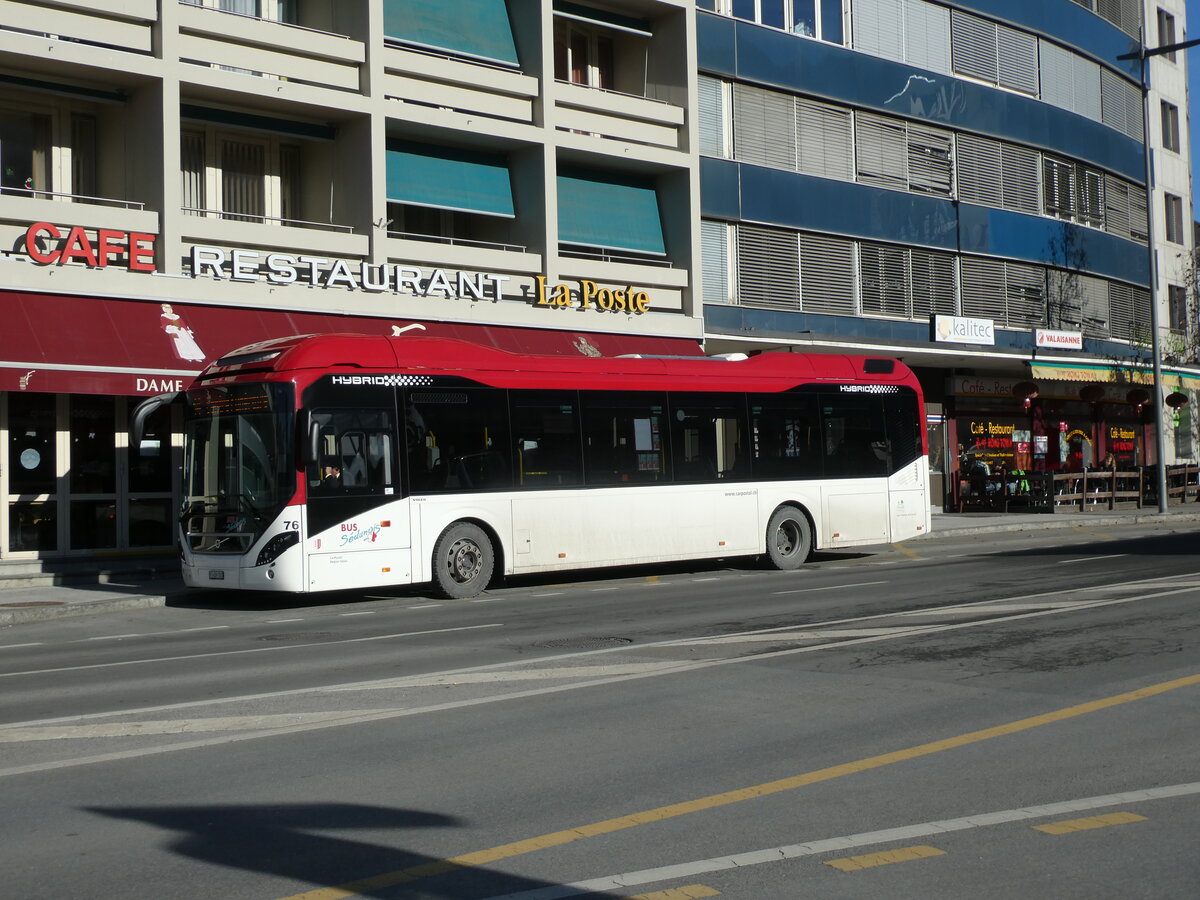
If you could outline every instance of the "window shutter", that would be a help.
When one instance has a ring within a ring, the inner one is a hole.
[[[726,136],[725,97],[724,82],[701,74],[698,79],[698,121],[700,148],[701,154],[719,157],[726,156]]]
[[[1004,26],[999,24],[997,33],[998,45],[998,53],[999,85],[1029,94],[1036,97],[1039,91],[1038,68],[1037,39],[1031,34]]]
[[[855,242],[845,238],[801,233],[800,238],[802,307],[806,312],[840,314],[856,314],[855,293]]]
[[[249,221],[265,215],[265,158],[263,145],[235,141],[223,141],[221,154],[222,178],[222,212],[241,214]]]
[[[935,72],[947,74],[951,72],[951,60],[950,15],[948,9],[922,0],[905,0],[904,17],[904,36],[905,62]]]
[[[729,303],[729,227],[725,222],[711,221],[702,221],[701,226],[702,269],[703,275],[702,286],[704,303]]]
[[[1120,131],[1133,139],[1141,141],[1144,129],[1141,89],[1108,69],[1101,69],[1101,111],[1103,123]]]
[[[1077,166],[1075,175],[1076,189],[1076,214],[1079,221],[1096,228],[1102,228],[1104,223],[1103,176],[1101,172],[1081,166]]]
[[[1148,223],[1147,198],[1144,189],[1136,185],[1132,185],[1129,189],[1129,226],[1131,239],[1144,244],[1148,242]]]
[[[970,14],[953,11],[951,15],[951,41],[954,72],[983,80],[993,84],[998,83],[997,27],[995,23]]]
[[[966,134],[959,134],[956,139],[957,153],[958,196],[963,201],[996,207],[1003,207],[1001,145],[997,141]]]
[[[1084,334],[1092,337],[1107,338],[1110,333],[1110,311],[1109,294],[1106,281],[1096,277],[1080,275],[1079,282],[1082,317],[1082,330]]]
[[[1004,265],[1003,261],[990,259],[964,257],[960,258],[962,294],[962,316],[990,319],[998,323],[1006,323],[1006,295]]]
[[[738,300],[742,305],[769,308],[795,310],[800,309],[798,236],[795,232],[741,224],[737,230],[737,246]]]
[[[1134,318],[1134,310],[1133,289],[1130,285],[1114,282],[1108,282],[1108,289],[1110,313],[1110,333],[1113,338],[1124,340],[1130,340],[1133,334]],[[1148,322],[1148,318],[1140,321]]]
[[[1044,210],[1046,214],[1068,219],[1074,214],[1074,166],[1069,163],[1048,157],[1043,157],[1043,184]]]
[[[192,210],[191,215],[200,215],[198,211],[206,209],[205,177],[206,173],[205,162],[205,141],[202,133],[184,132],[181,137],[182,204],[185,209]]]
[[[904,317],[910,317],[911,303],[909,297],[910,286],[909,259],[908,251],[903,248],[863,242],[859,245],[861,306],[863,315],[880,315]]]
[[[1040,157],[1039,153],[1031,149],[1011,144],[1001,144],[1003,205],[1006,209],[1040,215],[1041,209],[1038,174]]]
[[[1058,107],[1069,110],[1074,110],[1074,75],[1073,54],[1060,46],[1044,40],[1039,40],[1041,100]]]
[[[1023,328],[1046,323],[1046,271],[1043,267],[1016,263],[1004,263],[1007,307],[1006,324],[1010,327]]]
[[[796,168],[795,114],[793,98],[785,94],[740,84],[734,84],[734,136],[735,158],[744,162],[792,170]]]
[[[1105,205],[1105,227],[1108,232],[1125,238],[1130,238],[1130,209],[1129,188],[1127,184],[1111,175],[1105,175],[1104,195]]]
[[[1072,54],[1074,89],[1074,104],[1073,111],[1096,121],[1101,121],[1100,65],[1077,55]]]
[[[1048,269],[1047,274],[1048,302],[1048,324],[1052,327],[1082,330],[1082,305],[1079,284],[1081,276],[1078,272],[1055,269]]]
[[[907,139],[905,125],[901,121],[858,111],[856,115],[856,164],[857,180],[863,183],[904,190],[908,187],[907,164]]]
[[[941,196],[951,196],[953,188],[952,133],[941,130],[908,122],[907,130],[908,146],[908,167],[909,189],[915,192],[935,194]]]
[[[853,149],[851,115],[850,110],[814,101],[798,98],[796,102],[797,127],[799,148],[798,161],[799,170],[807,174],[843,180],[853,180]]]
[[[912,308],[911,313],[914,320],[930,317],[936,314],[957,315],[957,288],[954,256],[948,253],[923,250],[914,248],[910,254]]]
[[[904,13],[903,0],[852,0],[853,46],[859,51],[903,62]]]

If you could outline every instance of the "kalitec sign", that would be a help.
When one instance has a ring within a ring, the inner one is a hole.
[[[1035,329],[1035,343],[1038,348],[1051,348],[1083,350],[1083,335],[1079,332],[1045,329]]]
[[[933,339],[937,342],[944,342],[983,345],[995,345],[995,323],[991,320],[942,315],[935,315],[932,320]]]
[[[495,302],[504,298],[505,283],[512,280],[509,275],[463,272],[390,263],[373,264],[359,260],[334,259],[303,254],[263,253],[251,250],[193,246],[188,259],[191,277],[285,286],[295,284],[368,292]],[[134,272],[155,272],[155,235],[98,228],[92,233],[79,225],[63,229],[45,221],[29,225],[24,240],[25,252],[34,263],[49,266],[76,263],[95,268],[118,266]],[[534,306],[545,308],[571,308],[638,315],[651,311],[649,293],[637,290],[631,285],[606,287],[594,281],[580,279],[574,285],[548,284],[546,276],[535,276],[533,283],[521,288],[521,294]]]

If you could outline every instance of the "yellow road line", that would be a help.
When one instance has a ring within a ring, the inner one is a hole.
[[[910,558],[916,560],[920,560],[924,558],[913,551],[899,543],[894,543],[892,546]]]
[[[693,885],[685,887],[650,893],[636,895],[626,900],[697,900],[701,898],[720,896],[720,892],[703,885]]]
[[[1104,540],[1109,541],[1116,540],[1113,536],[1108,534],[1088,529],[1081,526],[1073,525],[1075,526],[1071,526],[1074,531],[1091,536],[1098,537]]]
[[[1057,835],[1143,821],[1146,821],[1146,817],[1128,812],[1117,812],[1097,816],[1040,825],[1031,827],[1045,833]]]
[[[909,847],[829,861],[825,861],[825,865],[847,872],[860,870],[890,864],[937,856],[945,855],[945,851],[927,845]]]
[[[1059,722],[1199,684],[1200,673],[997,726],[778,780],[576,827],[375,876],[334,887],[322,888],[288,897],[283,900],[335,900],[414,881],[462,868],[479,866],[609,833],[812,785]]]

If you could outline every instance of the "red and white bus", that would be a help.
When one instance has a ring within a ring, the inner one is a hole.
[[[212,364],[186,392],[181,532],[184,579],[196,587],[306,592],[431,582],[445,597],[472,597],[501,575],[760,554],[781,570],[799,567],[815,549],[896,542],[928,532],[931,523],[922,394],[913,372],[896,360],[777,352],[745,357],[568,357],[519,355],[457,340],[414,336],[321,335],[274,340],[237,350]]]

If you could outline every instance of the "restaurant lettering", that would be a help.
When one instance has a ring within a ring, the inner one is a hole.
[[[1118,453],[1130,453],[1136,450],[1136,430],[1116,425],[1108,427],[1109,448]]]
[[[635,292],[632,285],[623,290],[601,288],[594,281],[582,280],[578,281],[578,290],[573,292],[567,284],[547,285],[547,279],[540,275],[535,277],[536,300],[534,306],[567,307],[577,305],[581,309],[596,309],[604,311],[643,313],[649,309],[649,297],[645,291]]]
[[[996,450],[1012,450],[1015,425],[986,421],[976,421],[969,421],[969,428],[972,446],[979,449]]]
[[[154,253],[155,235],[111,229],[96,229],[94,240],[81,226],[70,227],[65,236],[59,228],[49,222],[37,222],[27,228],[24,242],[26,253],[36,263],[44,265],[61,265],[76,262],[95,268],[105,268],[111,265],[127,268],[131,271],[155,272]]]

